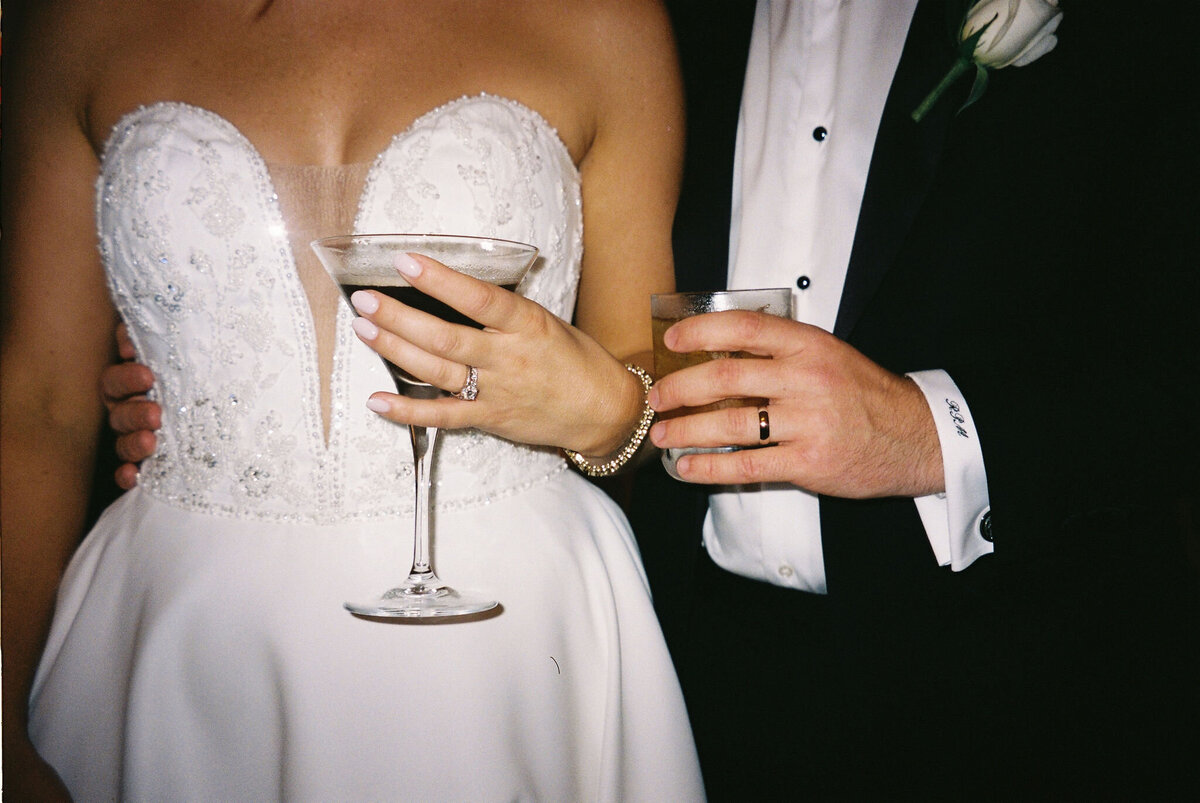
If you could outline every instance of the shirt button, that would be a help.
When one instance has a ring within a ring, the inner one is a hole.
[[[828,135],[828,132],[826,128],[822,126],[817,126],[812,132],[812,136],[815,141],[820,142],[825,141]]]
[[[793,576],[794,572],[793,568],[786,564],[779,567],[778,572],[782,577],[789,578]]]
[[[983,515],[979,523],[979,528],[980,536],[986,541],[990,543],[994,542],[990,511]]]
[[[796,284],[799,289],[804,290],[808,289],[811,285],[811,281],[809,277],[805,275],[801,275],[796,281]]]

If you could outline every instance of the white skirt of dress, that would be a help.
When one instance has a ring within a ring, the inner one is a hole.
[[[697,761],[679,688],[660,632],[628,525],[612,501],[575,474],[564,472],[525,492],[473,509],[438,514],[433,552],[436,570],[449,584],[491,593],[503,607],[492,617],[464,622],[371,621],[344,611],[343,601],[373,597],[405,577],[411,556],[411,521],[301,525],[221,518],[179,510],[134,489],[112,505],[82,545],[62,582],[55,619],[33,692],[30,731],[40,752],[60,772],[77,800],[513,801],[683,801],[703,798]]]

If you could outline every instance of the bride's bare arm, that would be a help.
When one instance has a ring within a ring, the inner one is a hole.
[[[581,164],[585,247],[575,324],[623,362],[636,362],[649,371],[652,367],[649,295],[674,290],[671,232],[682,167],[684,125],[682,91],[669,19],[658,2],[623,2],[605,17],[612,27],[599,39],[592,30],[576,29],[578,48],[590,44],[598,101],[596,136]],[[605,372],[611,389],[597,400],[601,412],[616,413],[615,422],[602,415],[595,434],[604,437],[580,452],[603,456],[618,448],[639,419],[643,388],[629,373],[607,365]]]
[[[49,799],[64,793],[51,770],[35,757],[26,735],[29,685],[43,642],[60,576],[80,537],[103,409],[95,387],[101,367],[112,360],[113,315],[97,254],[92,192],[98,162],[82,127],[81,86],[72,73],[72,48],[59,38],[65,24],[48,13],[30,21],[19,37],[6,36],[5,46],[2,289],[4,307],[0,337],[0,406],[3,554],[4,769],[5,791],[16,799]]]

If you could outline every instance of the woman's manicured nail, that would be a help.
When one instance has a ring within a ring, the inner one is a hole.
[[[352,322],[352,327],[359,337],[367,341],[372,341],[377,338],[379,331],[377,327],[365,318],[357,317]]]
[[[355,292],[351,295],[350,300],[355,309],[362,314],[372,314],[378,310],[379,306],[379,301],[373,294],[360,290]]]
[[[414,278],[419,276],[422,271],[422,267],[420,263],[409,254],[403,253],[395,256],[394,261],[394,265],[398,272],[407,277]]]
[[[367,400],[366,404],[367,408],[374,412],[382,414],[388,412],[390,405],[385,400],[378,398],[372,397]]]

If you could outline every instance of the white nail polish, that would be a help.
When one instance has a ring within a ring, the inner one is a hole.
[[[360,290],[351,295],[350,300],[355,309],[363,314],[371,314],[377,311],[379,307],[378,299],[370,293]]]
[[[366,404],[367,408],[376,413],[385,413],[390,409],[390,405],[382,399],[372,397],[367,400]]]
[[[369,321],[363,318],[359,317],[352,320],[352,327],[362,340],[372,341],[377,338],[379,331],[377,327]]]
[[[422,265],[409,254],[403,253],[395,256],[394,261],[394,265],[398,272],[405,276],[412,278],[418,277],[422,271]]]

